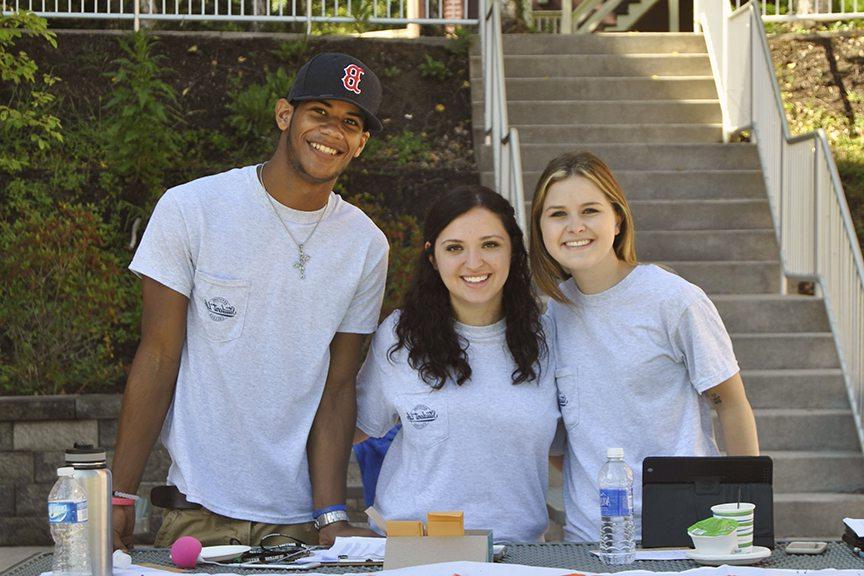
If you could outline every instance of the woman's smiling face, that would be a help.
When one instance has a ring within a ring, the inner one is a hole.
[[[502,307],[503,289],[509,274],[512,246],[510,238],[499,217],[487,209],[477,207],[456,218],[445,227],[435,240],[434,250],[431,259],[449,293],[455,316],[458,321],[473,324],[479,319],[500,318]]]
[[[600,269],[614,268],[618,260],[613,247],[615,237],[620,231],[620,220],[612,204],[603,192],[590,180],[581,176],[571,176],[551,184],[547,192],[540,221],[544,245],[551,256],[561,267],[577,279],[582,274]]]

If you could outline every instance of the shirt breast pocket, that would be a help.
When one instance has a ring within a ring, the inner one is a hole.
[[[197,271],[194,278],[193,299],[193,308],[196,320],[208,340],[215,342],[225,342],[237,339],[241,336],[245,322],[249,285],[247,281],[240,279],[227,279],[219,278]]]
[[[555,372],[555,379],[558,392],[558,404],[565,425],[567,429],[575,428],[580,424],[580,395],[578,377],[578,372],[576,367],[558,367]]]
[[[425,448],[431,447],[447,440],[449,436],[449,416],[446,397],[436,397],[435,392],[430,393],[424,392],[422,393],[404,393],[399,395],[399,415],[402,422],[404,436],[407,442],[416,447]]]

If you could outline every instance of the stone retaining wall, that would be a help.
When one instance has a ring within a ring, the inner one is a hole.
[[[47,523],[47,496],[56,478],[56,468],[63,466],[65,449],[73,446],[76,441],[100,446],[108,450],[109,466],[113,456],[121,399],[120,395],[71,395],[67,396],[0,397],[0,546],[18,545],[48,545],[52,543]],[[164,448],[160,445],[152,452],[146,467],[140,493],[146,497],[151,487],[164,482],[170,460]],[[151,530],[159,528],[159,513],[153,515],[146,532],[135,539],[141,543],[152,541]]]
[[[56,478],[56,468],[63,466],[65,449],[73,446],[76,441],[100,446],[108,451],[109,467],[112,460],[122,395],[70,395],[66,396],[0,397],[0,546],[52,545],[47,523],[47,496]],[[148,499],[151,488],[165,482],[170,461],[167,451],[157,442],[146,466],[139,494]],[[348,507],[354,521],[365,521],[359,470],[352,458],[349,474]],[[137,523],[135,542],[151,544],[161,523],[161,512],[156,508],[145,521]]]

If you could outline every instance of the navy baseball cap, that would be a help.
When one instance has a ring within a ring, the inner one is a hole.
[[[364,118],[364,128],[371,132],[380,131],[383,126],[376,116],[382,96],[382,89],[379,79],[367,66],[357,59],[343,53],[322,53],[313,57],[300,68],[287,97],[288,102],[315,100],[324,100],[333,99],[353,103],[360,109]]]

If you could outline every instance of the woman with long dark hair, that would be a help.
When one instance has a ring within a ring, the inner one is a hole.
[[[424,520],[428,511],[463,510],[466,528],[492,529],[495,541],[541,541],[547,526],[546,498],[549,450],[559,417],[556,392],[541,315],[532,286],[524,240],[509,203],[490,189],[469,185],[444,194],[430,207],[424,226],[425,243],[415,265],[413,280],[402,307],[381,323],[358,379],[358,429],[362,436],[382,437],[398,420],[403,424],[384,460],[375,495],[375,507],[386,520]]]

